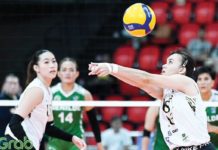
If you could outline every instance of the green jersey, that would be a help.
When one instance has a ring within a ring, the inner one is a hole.
[[[208,123],[210,123],[212,125],[218,126],[218,107],[207,107],[206,111],[207,115],[207,119]],[[215,145],[216,149],[218,150],[218,134],[212,133],[210,133],[211,142]],[[212,95],[209,101],[212,102],[216,102],[214,101],[218,102],[218,91],[214,90],[212,90]]]
[[[56,126],[61,129],[68,133],[70,133],[77,136],[81,138],[85,138],[83,137],[84,131],[82,121],[83,115],[82,117],[83,108],[78,106],[54,106],[53,109],[53,113],[55,126]],[[61,85],[59,82],[58,84],[53,87],[52,86],[53,100],[56,101],[72,101],[72,105],[74,101],[84,101],[85,97],[85,89],[76,83],[75,85],[71,92],[67,93],[66,93],[62,90]],[[78,150],[75,145],[72,144],[72,142],[68,142],[55,138],[49,138],[48,143],[48,150],[62,150],[60,149],[67,150]]]
[[[156,132],[153,145],[153,150],[169,150],[168,146],[167,145],[164,140],[161,130],[160,126],[159,117],[157,117],[156,122]]]

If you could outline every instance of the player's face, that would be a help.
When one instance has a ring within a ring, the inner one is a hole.
[[[182,68],[181,64],[182,62],[182,56],[178,54],[174,54],[170,55],[167,59],[166,65],[165,63],[162,67],[162,69],[161,74],[165,75],[169,75],[178,74]]]
[[[117,121],[113,121],[111,125],[115,132],[118,132],[119,130],[122,126],[122,122],[119,120],[115,120]]]
[[[78,77],[79,75],[79,73],[76,68],[76,64],[71,61],[66,61],[62,63],[60,67],[60,69],[58,73],[59,78],[60,78],[62,83],[71,84],[73,84]]]
[[[197,79],[197,83],[201,93],[205,93],[210,92],[213,86],[214,82],[214,81],[208,73],[203,73],[199,75]]]
[[[44,53],[39,56],[39,60],[37,65],[35,65],[35,69],[38,75],[39,73],[40,75],[41,76],[46,79],[54,79],[56,77],[57,73],[57,62],[54,56],[51,52],[46,52]]]
[[[20,88],[19,79],[16,77],[8,76],[10,77],[7,77],[5,82],[4,87],[7,93],[13,95],[19,94],[18,93]]]

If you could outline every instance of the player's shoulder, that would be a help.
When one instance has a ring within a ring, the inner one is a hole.
[[[51,88],[52,93],[57,93],[55,92],[60,91],[61,86],[60,83],[58,83],[53,86]]]
[[[218,97],[218,91],[214,89],[212,89],[212,94],[217,97]]]
[[[80,85],[76,83],[75,82],[76,90],[76,91],[84,95],[87,95],[85,94],[90,93],[87,89]]]
[[[107,129],[101,133],[104,135],[109,135],[113,133],[114,132],[112,128],[108,128],[110,129]]]

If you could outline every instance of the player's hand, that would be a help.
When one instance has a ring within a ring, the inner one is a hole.
[[[81,150],[86,150],[87,146],[84,140],[76,136],[73,136],[72,138],[72,142]]]
[[[104,150],[104,148],[102,144],[103,143],[97,143],[97,150]]]
[[[89,75],[96,75],[100,77],[106,76],[110,74],[112,70],[112,64],[108,63],[90,63],[89,66]]]

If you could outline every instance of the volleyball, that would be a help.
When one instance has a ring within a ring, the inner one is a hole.
[[[127,8],[123,16],[123,25],[126,31],[131,35],[135,37],[143,37],[150,33],[154,28],[156,23],[156,17],[153,10],[147,5],[146,5],[142,3],[135,3]]]

